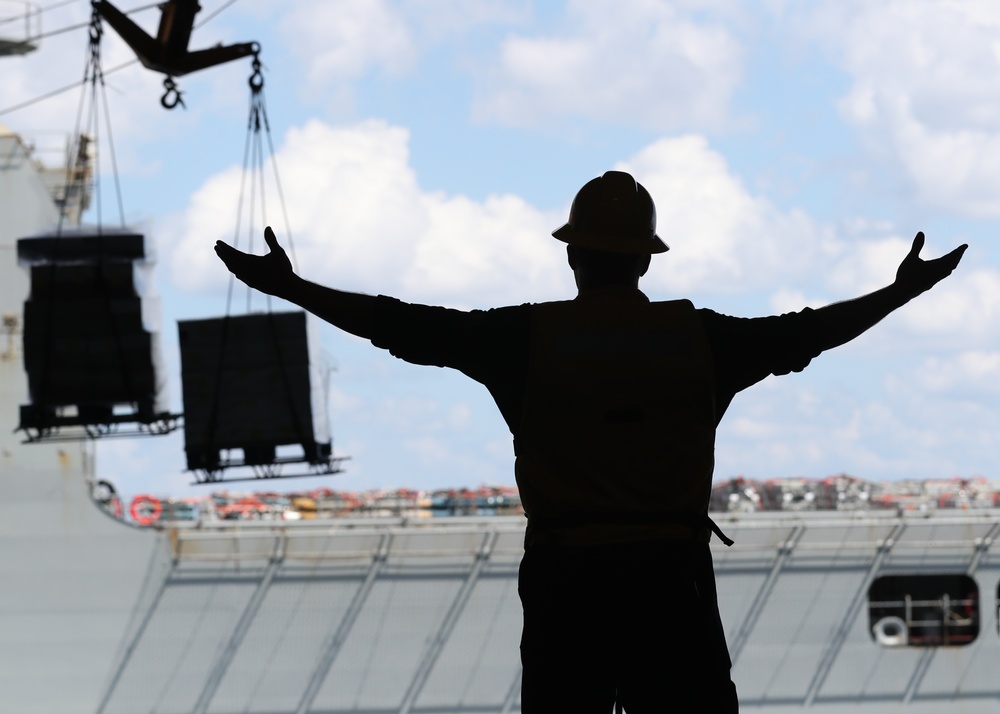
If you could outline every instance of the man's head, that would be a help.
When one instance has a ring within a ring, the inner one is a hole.
[[[586,183],[576,195],[572,204],[568,222],[553,232],[554,237],[569,244],[600,251],[646,255],[665,252],[669,248],[656,234],[656,216],[654,203],[649,193],[629,173],[611,171]]]
[[[553,236],[566,243],[569,263],[575,274],[578,287],[582,290],[608,285],[622,285],[636,287],[639,279],[648,269],[651,254],[666,252],[669,248],[655,233],[655,206],[648,192],[627,173],[610,171],[588,182],[577,194],[572,205],[568,222],[553,232]]]

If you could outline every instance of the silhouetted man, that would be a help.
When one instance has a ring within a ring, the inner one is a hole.
[[[647,191],[625,172],[608,172],[586,184],[575,197],[567,223],[552,234],[565,243],[579,293],[574,300],[465,312],[334,290],[298,278],[270,229],[264,232],[270,253],[251,257],[219,241],[216,250],[229,269],[250,286],[285,299],[409,362],[456,368],[488,388],[514,436],[516,478],[528,523],[518,585],[524,613],[521,653],[523,669],[521,708],[525,714],[561,712],[607,714],[616,701],[631,714],[667,711],[725,713],[739,710],[724,633],[719,615],[709,541],[712,531],[728,542],[708,516],[716,427],[735,394],[768,376],[802,370],[818,353],[849,341],[953,271],[967,246],[932,261],[918,258],[925,237],[918,233],[892,284],[866,296],[819,309],[755,319],[735,318],[696,308],[688,301],[651,302],[637,287],[653,255],[669,248],[655,233],[655,208]]]

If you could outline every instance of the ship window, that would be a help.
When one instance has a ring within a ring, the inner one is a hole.
[[[980,627],[979,600],[978,588],[973,578],[963,574],[922,574],[918,575],[886,575],[875,579],[869,589],[869,631],[874,641],[885,647],[908,647],[957,646],[967,645],[977,638]]]

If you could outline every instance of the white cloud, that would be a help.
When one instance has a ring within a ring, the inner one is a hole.
[[[452,458],[452,454],[447,445],[443,443],[440,439],[428,436],[425,436],[416,438],[406,439],[403,442],[404,449],[412,454],[425,464],[438,465],[444,464]]]
[[[307,61],[307,81],[314,86],[321,86],[349,79],[356,79],[372,68],[393,72],[405,71],[414,58],[415,49],[411,32],[397,10],[384,0],[342,0],[335,3],[326,2],[295,3],[279,23],[287,43],[300,58]]]
[[[515,195],[491,195],[482,200],[422,190],[408,155],[408,131],[376,120],[338,128],[313,120],[289,132],[277,156],[288,206],[297,261],[304,278],[350,290],[394,295],[405,300],[462,307],[484,307],[572,296],[572,275],[566,266],[562,245],[548,237],[550,229],[561,222],[566,210],[544,211]],[[652,295],[739,295],[767,291],[779,312],[860,296],[890,283],[912,239],[894,235],[890,226],[867,224],[836,228],[818,223],[800,210],[780,211],[765,198],[750,193],[703,137],[688,135],[658,140],[615,167],[632,172],[650,191],[658,203],[658,231],[673,249],[656,259],[643,285]],[[931,347],[945,338],[974,348],[1000,329],[1000,272],[962,264],[955,275],[905,309],[890,332],[880,328],[879,349],[908,350],[918,343]],[[180,242],[163,242],[174,283],[188,292],[222,288],[228,275],[210,248],[217,239],[232,241],[240,173],[233,167],[207,180],[194,195],[180,222]],[[923,257],[935,257],[952,248],[929,237]],[[289,247],[276,205],[268,209],[281,240]],[[256,220],[254,252],[261,252],[260,219]],[[241,249],[247,249],[245,220]]]
[[[762,288],[773,288],[776,283],[812,272],[840,250],[840,243],[833,232],[817,223],[802,211],[780,211],[764,197],[752,195],[737,176],[731,172],[723,156],[709,147],[707,140],[698,134],[658,140],[615,168],[631,171],[656,200],[658,233],[671,247],[671,251],[654,261],[647,282],[673,294],[742,292]]]
[[[500,48],[499,66],[478,100],[476,111],[479,118],[532,126],[555,117],[580,116],[615,122],[636,123],[662,130],[694,125],[718,127],[728,123],[730,97],[742,74],[742,50],[737,40],[721,25],[697,19],[694,11],[667,3],[638,0],[624,3],[620,0],[569,1],[561,25],[568,29],[558,35],[510,36]]]
[[[863,362],[867,375],[845,370],[845,365],[859,366],[858,361],[839,362],[836,358],[822,367],[812,366],[804,374],[770,380],[738,396],[722,423],[717,441],[717,480],[740,474],[758,478],[800,475],[818,478],[843,471],[874,480],[909,478],[938,478],[958,474],[968,476],[983,473],[984,464],[992,463],[1000,414],[972,392],[961,365],[952,365],[956,379],[967,386],[927,384],[927,367],[941,372],[942,364],[929,360],[918,370],[906,368],[894,374],[890,363],[868,359]],[[992,371],[992,356],[964,359]],[[870,376],[884,370],[882,385],[871,386]]]
[[[348,392],[343,389],[331,384],[328,388],[329,396],[329,409],[331,414],[335,414],[341,417],[346,413],[356,412],[362,409],[365,405],[365,400],[360,396],[354,393]]]
[[[407,165],[406,131],[373,121],[340,131],[313,120],[300,129],[291,130],[277,159],[289,211],[292,241],[285,234],[275,200],[268,208],[280,240],[294,255],[305,277],[352,285],[378,285],[377,275],[392,274],[410,262],[413,251],[412,237],[423,232],[422,217],[413,173]],[[217,238],[232,242],[241,183],[240,169],[233,167],[209,179],[193,196],[184,220],[184,235],[172,259],[173,279],[182,289],[195,290],[219,283],[225,276],[211,248]],[[261,250],[261,227],[258,214],[255,232],[250,237]],[[247,240],[248,220],[244,215],[241,241]],[[277,197],[272,185],[267,195]]]
[[[409,293],[442,295],[452,303],[483,306],[490,305],[491,301],[520,302],[529,299],[545,299],[571,294],[569,269],[564,267],[562,252],[547,235],[557,220],[513,195],[491,196],[481,203],[462,196],[447,197],[440,194],[424,195],[423,205],[430,223],[417,248],[414,263],[407,272],[404,285]]]
[[[1000,271],[992,268],[974,269],[970,266],[960,265],[953,276],[915,300],[911,308],[903,310],[903,319],[911,333],[932,338],[947,338],[950,349],[965,349],[995,345],[1000,329]]]
[[[395,294],[405,299],[440,301],[457,306],[483,306],[572,295],[572,282],[561,245],[549,238],[549,231],[563,220],[565,209],[546,213],[514,195],[493,195],[480,202],[464,196],[422,191],[408,159],[408,132],[376,120],[347,127],[333,127],[314,120],[289,133],[277,156],[290,215],[297,259],[306,278],[348,289]],[[646,281],[648,287],[675,293],[733,293],[764,287],[808,273],[842,249],[835,235],[800,211],[782,212],[763,198],[752,196],[702,136],[691,135],[656,141],[616,168],[632,171],[658,201],[658,231],[674,248],[656,261]],[[235,213],[225,209],[236,206],[241,174],[234,167],[209,179],[194,195],[183,219],[182,238],[170,262],[174,282],[186,291],[220,286],[226,275],[210,248],[218,238],[231,242]],[[254,238],[257,252],[261,248],[259,236]]]
[[[408,131],[376,120],[338,129],[314,120],[289,133],[276,158],[288,204],[296,256],[302,275],[312,280],[354,290],[393,294],[411,300],[440,301],[467,306],[554,296],[569,289],[569,271],[561,267],[561,255],[546,234],[556,220],[514,196],[491,196],[481,203],[464,197],[422,192],[408,160]],[[210,248],[218,238],[231,243],[240,183],[240,170],[232,168],[207,180],[194,195],[182,221],[182,238],[170,261],[174,283],[186,290],[201,290],[222,284],[227,276]],[[279,224],[274,223],[280,240],[289,245]],[[276,205],[268,213],[280,221]],[[259,235],[255,239],[257,252],[262,247]]]
[[[471,409],[466,403],[454,403],[449,410],[448,419],[448,426],[453,430],[459,430],[466,429],[471,423],[473,416]]]
[[[329,85],[360,77],[367,72],[380,70],[391,73],[404,73],[413,70],[422,53],[436,44],[468,34],[477,28],[523,22],[530,15],[525,7],[502,0],[481,0],[471,3],[460,0],[337,0],[302,0],[293,4],[276,20],[287,44],[307,66],[308,80],[316,85]]]
[[[404,0],[400,4],[400,11],[407,17],[419,44],[423,47],[468,34],[478,28],[524,23],[531,18],[530,4],[513,2],[506,0],[478,0],[472,3],[465,0]]]
[[[800,290],[785,288],[779,288],[771,297],[769,303],[771,310],[773,314],[782,314],[801,310],[805,307],[818,308],[823,306],[829,304],[829,300],[820,298],[810,297]]]
[[[813,31],[831,41],[854,84],[840,102],[841,113],[848,121],[862,127],[879,152],[887,148],[913,184],[921,201],[974,215],[994,217],[1000,214],[1000,206],[995,200],[1000,184],[1000,45],[996,39],[1000,24],[1000,7],[994,3],[978,2],[888,0],[882,3],[837,1],[815,13]]]
[[[890,236],[856,241],[841,257],[837,262],[831,265],[827,277],[827,282],[834,293],[842,299],[869,293],[890,284],[894,279],[899,264],[908,253],[912,239],[908,240],[897,236]],[[930,249],[925,248],[921,257],[929,257]]]
[[[924,390],[955,395],[979,397],[988,394],[1000,394],[1000,352],[974,350],[947,357],[928,357],[911,375],[912,380]]]
[[[358,85],[372,77],[409,78],[417,74],[425,56],[445,44],[455,62],[469,65],[495,40],[484,38],[483,33],[494,33],[501,28],[524,23],[532,15],[529,5],[501,0],[355,0],[299,0],[287,4],[256,0],[248,9],[257,16],[258,23],[277,29],[282,42],[275,53],[273,43],[264,54],[264,59],[278,57],[278,63],[286,66],[286,80],[292,74],[303,101],[310,104],[320,102],[337,115],[350,114],[354,106]],[[291,63],[285,63],[285,50],[294,58]]]

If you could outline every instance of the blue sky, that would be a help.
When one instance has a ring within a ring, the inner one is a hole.
[[[988,2],[819,0],[542,2],[511,1],[240,0],[194,32],[191,48],[253,40],[261,42],[269,115],[298,258],[305,277],[342,288],[467,309],[572,296],[562,245],[550,238],[581,184],[611,168],[630,170],[657,201],[660,233],[673,249],[655,262],[643,285],[652,298],[690,297],[696,304],[736,315],[772,314],[847,299],[889,283],[916,230],[926,231],[928,258],[968,241],[971,247],[955,275],[850,345],[820,357],[802,374],[767,380],[737,397],[718,434],[716,477],[824,476],[844,472],[876,480],[995,474],[995,436],[1000,430],[1000,255],[995,238],[1000,205],[1000,7]],[[128,220],[156,239],[165,346],[175,409],[181,409],[175,320],[224,314],[227,276],[210,249],[216,239],[233,240],[247,110],[249,59],[178,79],[188,109],[169,112],[159,107],[162,77],[135,65],[108,76],[108,97]],[[323,326],[322,345],[337,365],[329,401],[336,451],[351,456],[345,475],[282,483],[289,488],[432,487],[513,482],[510,436],[485,390],[455,373],[403,364],[361,341]],[[188,493],[180,436],[99,443],[97,469],[123,492]],[[32,56],[3,60],[0,111],[81,77],[87,34],[81,30],[47,38]],[[0,117],[0,122],[42,143],[60,142],[72,129],[79,95],[74,91]],[[45,12],[46,31],[87,19],[89,4],[82,1]],[[109,32],[103,47],[106,68],[130,59],[129,50]],[[267,209],[279,237],[287,234],[272,190]],[[159,16],[155,8],[133,16],[152,32]],[[203,18],[223,4],[204,0]]]

